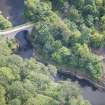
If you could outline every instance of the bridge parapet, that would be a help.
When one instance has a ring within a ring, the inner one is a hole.
[[[34,26],[34,24],[30,22],[27,23],[22,25],[21,25],[11,28],[9,28],[5,30],[0,30],[0,36],[7,37],[7,38],[11,37],[14,38],[18,32],[20,32],[26,30],[30,33],[32,30]]]

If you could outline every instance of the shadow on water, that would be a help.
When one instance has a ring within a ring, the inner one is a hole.
[[[93,91],[96,91],[97,89],[97,87],[96,87],[91,83],[87,80],[85,79],[80,79],[75,76],[71,74],[65,73],[61,73],[63,72],[58,71],[57,75],[59,79],[64,80],[70,79],[71,80],[74,82],[77,81],[79,83],[81,87],[87,87],[87,86],[92,88]]]
[[[18,47],[17,45],[17,54],[24,58],[29,58],[33,56],[33,49],[28,37],[29,34],[27,30],[25,30],[20,32],[15,36],[17,43]]]
[[[84,79],[80,79],[75,76],[74,76],[71,74],[66,74],[65,72],[65,74],[59,71],[58,71],[57,75],[57,79],[60,80],[65,80],[69,79],[74,82],[78,82],[81,88],[80,87],[81,91],[82,94],[87,101],[88,99],[91,104],[92,105],[105,105],[105,91],[101,91],[96,88],[93,84],[88,81]]]

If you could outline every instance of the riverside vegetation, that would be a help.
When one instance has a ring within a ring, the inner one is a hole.
[[[103,68],[103,63],[100,59],[100,56],[94,53],[94,49],[97,50],[100,48],[104,49],[105,47],[105,1],[103,0],[26,0],[25,3],[26,4],[25,9],[25,13],[24,13],[27,20],[33,21],[35,23],[35,27],[30,37],[32,43],[34,47],[36,47],[41,50],[42,55],[48,59],[58,64],[59,65],[65,65],[69,67],[79,68],[78,69],[79,72],[85,72],[89,77],[90,78],[95,81],[100,80],[103,76],[105,71]]]
[[[52,61],[58,65],[64,65],[70,67],[79,68],[78,71],[86,73],[93,81],[98,81],[104,74],[103,63],[100,59],[99,55],[95,54],[93,49],[97,50],[100,48],[104,49],[105,43],[105,31],[104,33],[105,25],[105,0],[25,0],[25,10],[24,14],[27,21],[33,21],[35,25],[32,33],[29,37],[33,47],[39,49],[40,52],[47,60]],[[54,78],[57,72],[57,68],[49,63],[46,67],[43,63],[38,62],[35,58],[28,59],[24,59],[17,55],[15,55],[12,49],[16,49],[16,44],[15,40],[10,40],[4,39],[0,37],[0,105],[90,105],[88,101],[84,100],[80,92],[79,86],[77,83],[73,83],[69,80],[70,81],[55,81]],[[0,14],[0,30],[12,27],[12,24],[2,16]]]
[[[46,66],[43,64],[37,61],[33,58],[29,59],[24,59],[17,55],[13,54],[13,50],[11,49],[16,49],[16,44],[15,40],[8,40],[1,37],[0,38],[0,105],[90,105],[88,101],[83,99],[83,98],[80,93],[79,85],[76,83],[73,84],[71,81],[61,81],[55,82],[54,77],[55,76],[56,76],[57,69],[55,66],[51,65],[50,64]],[[3,23],[1,27],[0,28],[8,23]]]

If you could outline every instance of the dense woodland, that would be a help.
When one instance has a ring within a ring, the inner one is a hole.
[[[55,81],[54,78],[55,77],[57,72],[57,68],[55,66],[51,65],[50,64],[46,66],[43,64],[37,61],[33,58],[29,59],[24,59],[17,55],[13,54],[13,49],[17,48],[16,47],[16,43],[15,40],[7,40],[1,37],[0,38],[0,105],[90,105],[88,101],[84,100],[80,93],[79,85],[77,83],[73,83],[69,80],[70,81]]]
[[[24,16],[27,21],[31,21],[35,24],[32,33],[29,38],[33,46],[39,54],[41,56],[45,59],[42,60],[47,60],[58,66],[64,65],[66,67],[77,68],[78,71],[86,73],[91,80],[97,81],[104,75],[103,63],[100,59],[99,55],[95,54],[94,50],[99,50],[100,48],[104,49],[105,47],[105,0],[25,0],[25,5]],[[16,43],[15,39],[13,40],[9,40],[5,39],[0,36],[0,105],[90,105],[89,102],[82,97],[78,83],[72,83],[70,80],[66,81],[56,81],[54,77],[56,77],[57,71],[58,70],[55,66],[51,64],[45,65],[41,63],[34,58],[29,59],[25,59],[15,54],[13,49],[17,50],[16,49]],[[0,14],[0,30],[6,29],[12,27],[11,23]]]
[[[24,13],[27,20],[33,21],[35,23],[35,27],[32,34],[30,38],[34,47],[36,47],[41,50],[42,54],[45,57],[50,60],[53,61],[59,65],[65,65],[70,67],[79,68],[78,71],[80,72],[84,72],[89,75],[91,79],[96,80],[100,79],[104,73],[102,60],[100,62],[100,57],[96,54],[94,53],[94,49],[97,50],[100,48],[104,49],[105,47],[105,30],[104,32],[105,26],[105,0],[26,0],[25,2],[26,6],[25,9],[25,13]]]

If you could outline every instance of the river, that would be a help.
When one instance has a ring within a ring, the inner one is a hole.
[[[11,20],[14,26],[24,23],[23,13],[24,9],[23,11],[24,5],[24,1],[22,0],[0,0],[0,10],[5,17],[9,18],[10,22]]]
[[[24,4],[23,0],[0,0],[0,11],[2,11],[2,14],[6,17],[8,17],[11,22],[12,22],[14,26],[24,23],[23,12],[24,8]],[[77,79],[75,79],[75,77],[66,76],[66,78],[70,78],[73,81],[78,81],[80,85],[81,89],[81,93],[82,93],[85,99],[89,100],[92,105],[105,105],[105,93],[104,91],[100,91],[96,89],[93,89],[93,86],[89,83],[86,81],[81,81]],[[31,46],[26,44],[28,43],[27,42],[25,36],[24,38],[24,33],[26,32],[22,32],[17,35],[17,40],[24,45],[22,47],[23,49],[25,45],[25,50],[22,50],[20,49],[18,54],[24,58],[28,58],[32,57],[32,54],[33,50]]]

